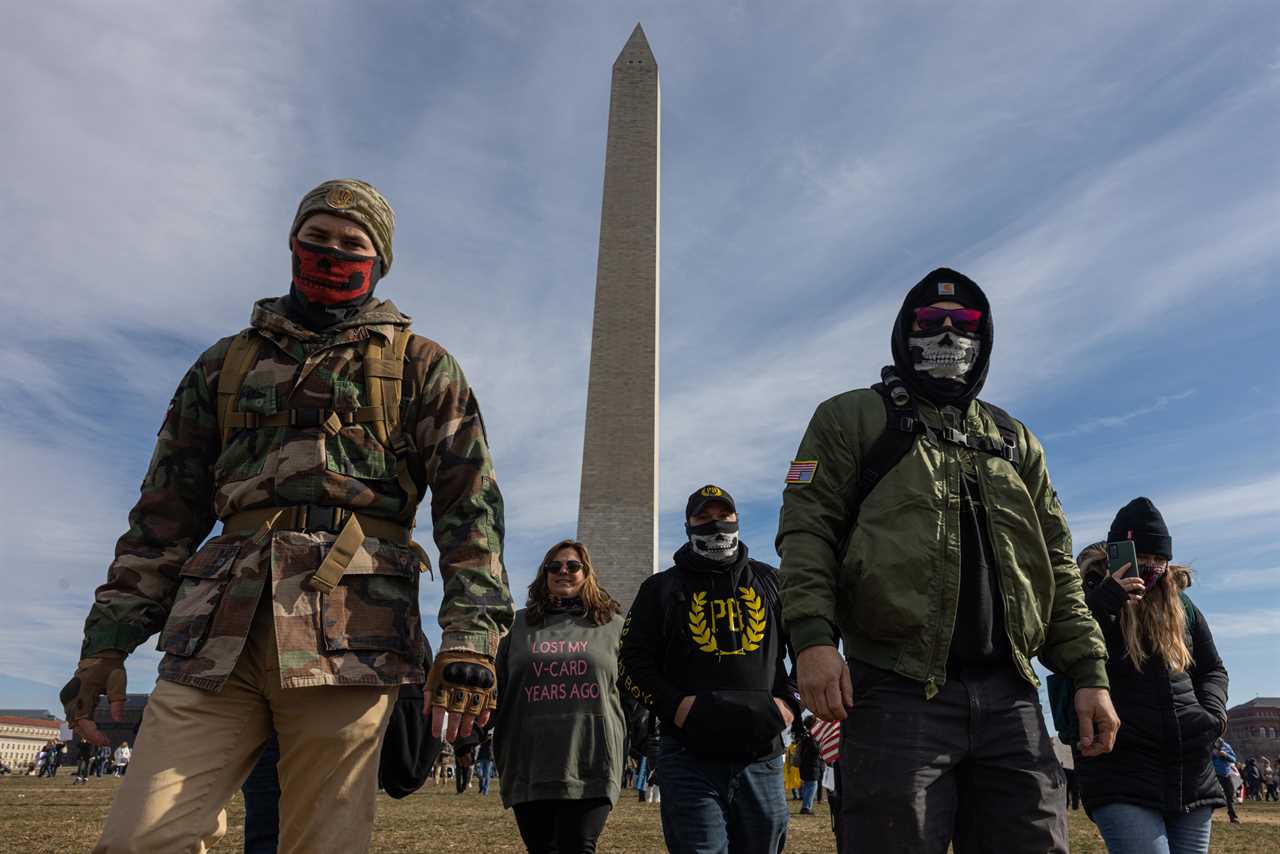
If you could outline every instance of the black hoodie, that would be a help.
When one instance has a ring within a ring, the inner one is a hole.
[[[770,565],[750,560],[744,543],[733,562],[718,563],[699,556],[687,544],[674,555],[675,566],[644,581],[628,614],[619,655],[619,683],[624,695],[633,697],[660,716],[663,735],[681,743],[693,754],[722,759],[749,761],[774,757],[782,752],[783,719],[772,698],[784,699],[795,715],[799,712],[798,694],[786,668],[786,642],[777,601],[776,570]],[[697,697],[683,727],[674,725],[675,712],[683,696]]]
[[[993,338],[993,325],[989,301],[976,282],[950,268],[938,268],[930,273],[908,292],[893,329],[892,348],[896,372],[913,395],[929,400],[943,410],[944,421],[949,417],[947,406],[956,408],[952,415],[958,424],[970,402],[978,396],[987,378]],[[974,472],[967,471],[960,481],[961,551],[961,585],[947,671],[954,673],[967,667],[1012,664],[1011,649],[1004,627],[1003,600],[998,583],[985,510]],[[952,301],[983,312],[978,331],[979,355],[963,384],[915,373],[909,342],[914,309],[941,301]]]
[[[951,404],[963,411],[980,392],[986,380],[993,341],[993,325],[989,302],[980,287],[968,277],[949,268],[938,268],[927,275],[908,292],[893,329],[891,347],[897,374],[912,393],[925,398],[940,406]],[[965,382],[961,383],[917,375],[914,371],[909,342],[914,309],[940,301],[953,301],[982,312],[982,317],[976,337],[980,339],[979,355]]]

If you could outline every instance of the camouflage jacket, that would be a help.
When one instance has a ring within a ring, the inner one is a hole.
[[[306,585],[335,535],[278,530],[260,539],[225,532],[200,546],[218,519],[249,510],[300,504],[338,506],[409,526],[416,511],[396,480],[395,457],[364,424],[350,424],[331,436],[318,427],[277,426],[234,430],[223,448],[215,410],[219,374],[232,339],[224,338],[204,353],[183,378],[169,407],[138,499],[86,623],[82,656],[113,648],[129,652],[160,630],[160,678],[218,691],[233,669],[268,579],[283,687],[346,684],[387,685],[424,681],[421,659],[425,648],[418,607],[418,559],[409,548],[366,537],[336,589],[324,596]],[[420,488],[430,488],[434,540],[439,550],[444,592],[440,613],[443,650],[464,649],[492,656],[514,616],[502,555],[503,509],[478,405],[456,361],[438,344],[415,334],[406,351],[400,421],[419,451],[409,471]],[[241,387],[237,410],[267,415],[304,407],[348,411],[368,404],[364,387],[364,341],[373,334],[387,340],[410,320],[390,302],[374,300],[355,317],[317,335],[286,318],[280,299],[267,299],[256,304],[250,327],[265,340]]]

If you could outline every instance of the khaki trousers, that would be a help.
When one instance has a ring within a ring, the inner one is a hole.
[[[374,818],[380,744],[398,687],[366,686],[327,686],[281,689],[268,596],[264,595],[242,654],[220,694],[160,680],[150,696],[127,775],[112,804],[96,852],[144,854],[200,853],[213,846],[227,831],[225,806],[248,775],[273,727],[279,735],[280,854],[314,854],[360,852],[368,850]]]

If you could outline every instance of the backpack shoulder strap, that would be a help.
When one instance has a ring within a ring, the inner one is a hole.
[[[366,342],[363,362],[367,395],[371,409],[380,412],[380,416],[369,422],[370,426],[379,442],[390,446],[391,438],[399,432],[400,410],[403,374],[403,359],[411,333],[407,328],[397,327],[388,346],[384,345],[380,335],[370,335]]]
[[[401,405],[403,392],[404,358],[413,333],[408,327],[396,327],[388,348],[378,335],[371,335],[367,340],[364,357],[365,382],[370,408],[382,414],[369,423],[378,441],[396,455],[396,477],[401,488],[406,494],[411,505],[416,505],[419,497],[418,488],[410,473],[409,464],[415,453],[411,438],[401,431]]]
[[[1022,456],[1018,441],[1017,423],[1007,411],[1000,407],[978,399],[979,405],[995,422],[1004,444],[1003,449],[991,449],[993,453],[1002,456],[1012,464],[1016,470],[1020,470]]]
[[[667,588],[659,598],[663,609],[662,616],[662,634],[666,642],[670,643],[672,638],[678,630],[675,621],[686,614],[689,597],[687,580],[677,564],[659,574],[668,576]]]
[[[912,399],[889,367],[882,372],[883,382],[871,387],[880,395],[886,411],[886,428],[872,443],[860,460],[858,476],[846,486],[844,498],[846,526],[839,553],[842,560],[855,527],[861,505],[885,475],[895,467],[910,451],[923,427]]]
[[[1196,608],[1190,597],[1183,591],[1179,591],[1179,597],[1185,613],[1185,621],[1187,630],[1194,638],[1194,632],[1197,626],[1198,621]]]
[[[262,340],[251,328],[244,330],[234,337],[224,357],[218,380],[216,413],[221,441],[221,446],[225,448],[229,440],[232,427],[231,416],[235,409],[241,387],[245,378],[255,362]]]

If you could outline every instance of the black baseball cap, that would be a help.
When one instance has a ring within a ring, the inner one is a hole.
[[[736,513],[736,506],[732,497],[727,491],[715,485],[709,484],[691,494],[687,503],[685,517],[687,519],[701,512],[707,504],[716,501],[727,504],[730,510]]]

